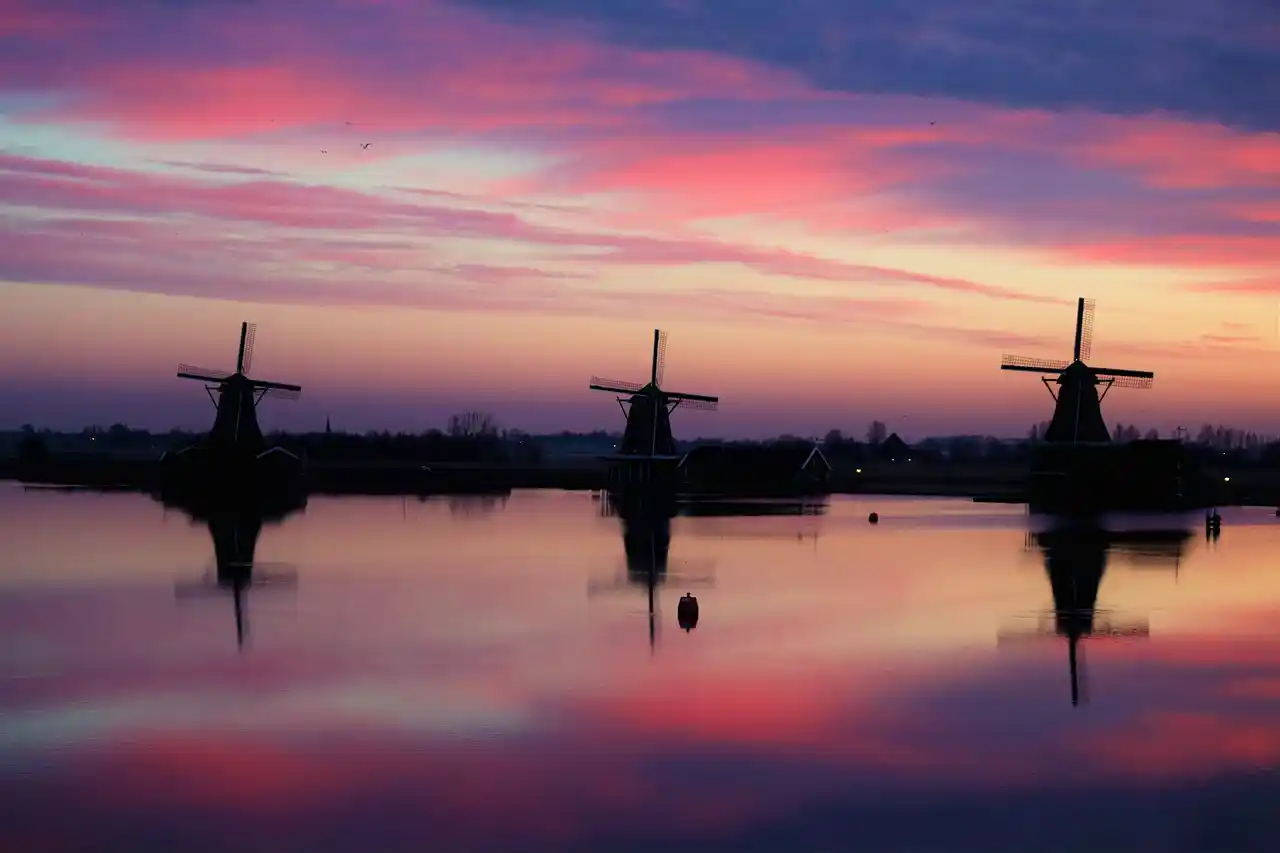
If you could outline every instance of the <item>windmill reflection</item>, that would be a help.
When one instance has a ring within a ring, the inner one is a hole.
[[[1135,567],[1157,566],[1177,572],[1183,551],[1191,535],[1190,529],[1143,529],[1107,530],[1090,523],[1059,521],[1047,530],[1028,535],[1028,545],[1041,550],[1055,605],[1033,628],[1001,631],[999,643],[1020,642],[1053,635],[1067,638],[1072,706],[1078,706],[1084,697],[1080,642],[1085,639],[1146,638],[1150,632],[1148,621],[1140,618],[1123,618],[1097,607],[1100,586],[1108,565],[1108,553],[1125,554]]]
[[[626,565],[625,576],[613,580],[588,583],[588,596],[638,587],[645,589],[648,600],[649,635],[651,652],[655,649],[658,631],[657,602],[659,586],[673,583],[686,590],[677,607],[677,622],[685,632],[694,630],[699,622],[700,604],[688,590],[713,587],[709,561],[703,564],[707,570],[702,573],[673,572],[669,556],[672,519],[678,515],[691,517],[691,524],[705,524],[704,520],[747,517],[759,518],[789,516],[820,516],[826,512],[826,500],[691,500],[645,499],[632,494],[605,493],[599,502],[601,515],[620,518]],[[797,537],[802,542],[806,533],[791,526],[773,528],[767,523],[762,523],[745,535]],[[681,569],[695,568],[691,561],[681,560]],[[816,544],[816,532],[809,535]],[[733,535],[743,535],[736,528]]]
[[[673,581],[688,589],[714,587],[714,580],[709,574],[693,575],[671,572],[669,554],[671,535],[671,521],[676,512],[675,503],[662,501],[654,503],[629,500],[607,495],[600,502],[601,515],[620,518],[626,566],[625,576],[608,581],[588,583],[588,595],[592,596],[640,587],[646,590],[648,605],[649,640],[651,653],[656,649],[657,629],[657,591],[660,586]],[[684,630],[689,631],[696,627],[697,618],[683,598],[678,611],[678,620]]]
[[[195,523],[203,522],[207,526],[214,545],[214,567],[199,580],[180,582],[174,586],[176,598],[183,599],[230,593],[232,597],[237,643],[242,650],[248,639],[247,593],[250,588],[296,587],[296,571],[291,567],[280,564],[265,564],[255,560],[256,545],[264,525],[281,523],[288,517],[305,508],[305,499],[284,505],[272,507],[248,506],[186,506],[178,507]]]

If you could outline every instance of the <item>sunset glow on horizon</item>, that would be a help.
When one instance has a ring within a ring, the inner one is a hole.
[[[1203,4],[1133,0],[1100,6],[1049,4],[807,0],[777,7],[697,0],[587,4],[558,0],[273,0],[269,2],[0,0],[0,430],[28,422],[62,429],[115,421],[157,429],[207,426],[211,407],[199,388],[172,376],[178,363],[233,367],[239,321],[259,323],[254,374],[305,386],[300,401],[263,406],[263,427],[426,430],[463,407],[492,411],[503,425],[533,431],[622,427],[617,405],[586,387],[589,375],[645,379],[653,328],[671,332],[666,382],[674,390],[721,395],[721,411],[679,418],[679,436],[851,433],[878,418],[909,439],[961,431],[1021,436],[1053,406],[1035,378],[998,372],[1001,353],[1068,358],[1077,296],[1097,298],[1095,363],[1156,372],[1152,390],[1119,389],[1105,401],[1107,419],[1167,430],[1209,422],[1280,434],[1280,201],[1280,11],[1256,0]]]

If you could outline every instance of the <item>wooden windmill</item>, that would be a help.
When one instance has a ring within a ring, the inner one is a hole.
[[[297,385],[248,378],[253,355],[256,325],[248,322],[242,324],[235,372],[212,370],[185,364],[179,365],[177,377],[206,382],[206,390],[216,409],[215,422],[207,437],[208,448],[227,454],[256,456],[265,450],[265,442],[256,414],[257,404],[266,396],[284,399],[297,399],[303,389]]]
[[[178,583],[175,588],[176,597],[183,599],[229,592],[232,597],[238,646],[243,650],[248,636],[246,595],[249,588],[291,588],[296,586],[296,571],[286,565],[256,563],[254,555],[264,521],[260,514],[249,512],[213,514],[204,519],[213,538],[215,554],[214,570],[198,581]]]
[[[647,590],[650,653],[655,650],[657,637],[656,594],[659,587],[674,581],[686,589],[714,587],[714,579],[709,575],[688,575],[670,572],[669,556],[670,540],[670,516],[664,513],[636,513],[624,511],[619,514],[608,500],[601,503],[602,514],[609,515],[620,514],[626,566],[625,574],[612,580],[588,582],[588,597],[641,587]]]
[[[680,460],[670,425],[670,413],[679,406],[689,409],[716,410],[719,398],[715,396],[666,391],[661,386],[664,371],[667,335],[664,331],[654,329],[650,379],[648,383],[636,383],[591,377],[589,389],[617,394],[627,422],[623,438],[617,453],[609,458],[625,461],[668,461],[674,464]]]
[[[1149,371],[1092,367],[1086,363],[1090,357],[1093,332],[1094,300],[1082,298],[1078,299],[1073,357],[1070,361],[1004,355],[1000,369],[1056,375],[1056,379],[1041,377],[1055,402],[1054,414],[1044,437],[1045,441],[1059,443],[1103,443],[1111,441],[1111,437],[1100,409],[1101,401],[1112,386],[1140,388],[1150,388],[1155,374]],[[1058,392],[1054,393],[1053,384],[1059,385]],[[1100,397],[1098,387],[1104,387]]]
[[[1061,636],[1067,639],[1072,706],[1079,706],[1083,693],[1079,645],[1083,639],[1148,637],[1150,630],[1146,620],[1121,620],[1096,606],[1101,582],[1106,570],[1108,550],[1113,540],[1123,541],[1128,537],[1123,533],[1117,534],[1090,527],[1066,526],[1032,535],[1030,539],[1043,551],[1046,572],[1049,578],[1054,602],[1053,609],[1042,615],[1035,627],[1002,630],[997,638],[1000,645],[1038,639],[1048,636]]]

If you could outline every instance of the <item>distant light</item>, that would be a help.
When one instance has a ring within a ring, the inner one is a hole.
[[[862,469],[861,468],[857,468],[855,472],[855,473],[860,474],[862,473]]]
[[[1228,476],[1229,477],[1224,477],[1224,482],[1228,482],[1230,481],[1230,477]]]

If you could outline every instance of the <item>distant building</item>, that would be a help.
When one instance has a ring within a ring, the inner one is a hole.
[[[911,449],[895,432],[887,437],[877,450],[878,455],[883,459],[892,462],[910,461]]]
[[[684,483],[691,491],[710,494],[787,494],[821,492],[825,491],[832,467],[818,444],[774,443],[762,445],[709,444],[696,447],[684,455],[678,464]]]

